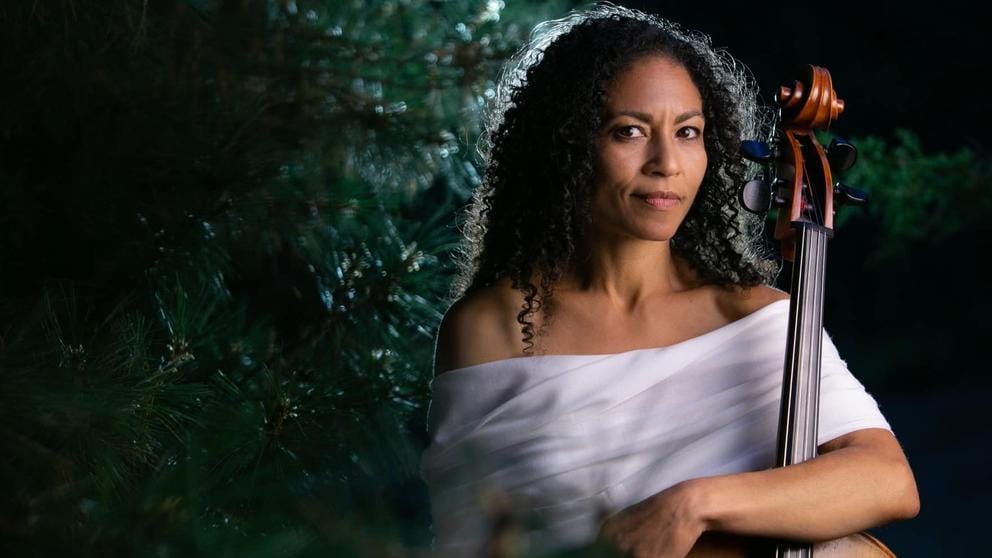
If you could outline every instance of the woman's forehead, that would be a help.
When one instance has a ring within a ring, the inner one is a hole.
[[[606,107],[608,113],[632,112],[637,111],[643,112],[662,107],[677,107],[684,111],[701,109],[702,101],[700,93],[687,70],[679,63],[667,57],[655,56],[636,61],[622,71],[616,76],[608,89]]]

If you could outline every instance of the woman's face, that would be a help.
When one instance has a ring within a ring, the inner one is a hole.
[[[671,238],[686,215],[696,195],[706,170],[707,160],[703,138],[704,121],[701,96],[685,68],[668,57],[650,56],[640,59],[618,75],[609,89],[603,127],[597,133],[596,182],[591,210],[592,226],[596,234],[663,241]]]

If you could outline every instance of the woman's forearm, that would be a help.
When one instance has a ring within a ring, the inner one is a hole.
[[[918,513],[919,503],[915,481],[901,448],[889,432],[876,429],[859,431],[840,438],[819,457],[801,464],[761,471],[688,480],[681,489],[702,522],[705,530],[813,541],[829,540],[894,520],[913,517]]]

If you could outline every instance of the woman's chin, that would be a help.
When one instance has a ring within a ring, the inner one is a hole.
[[[662,230],[654,229],[649,229],[640,231],[634,235],[636,239],[653,242],[668,242],[675,234],[675,229],[666,229]]]

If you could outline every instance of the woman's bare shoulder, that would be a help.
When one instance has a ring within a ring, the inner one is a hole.
[[[446,312],[438,329],[434,363],[435,375],[454,369],[517,356],[519,330],[514,309],[518,307],[519,292],[511,288],[508,280],[501,280],[492,286],[473,291],[455,302]]]
[[[758,285],[753,287],[735,287],[730,291],[726,291],[719,302],[721,309],[730,321],[736,320],[748,315],[768,305],[781,300],[786,300],[790,298],[789,293],[768,285]]]

